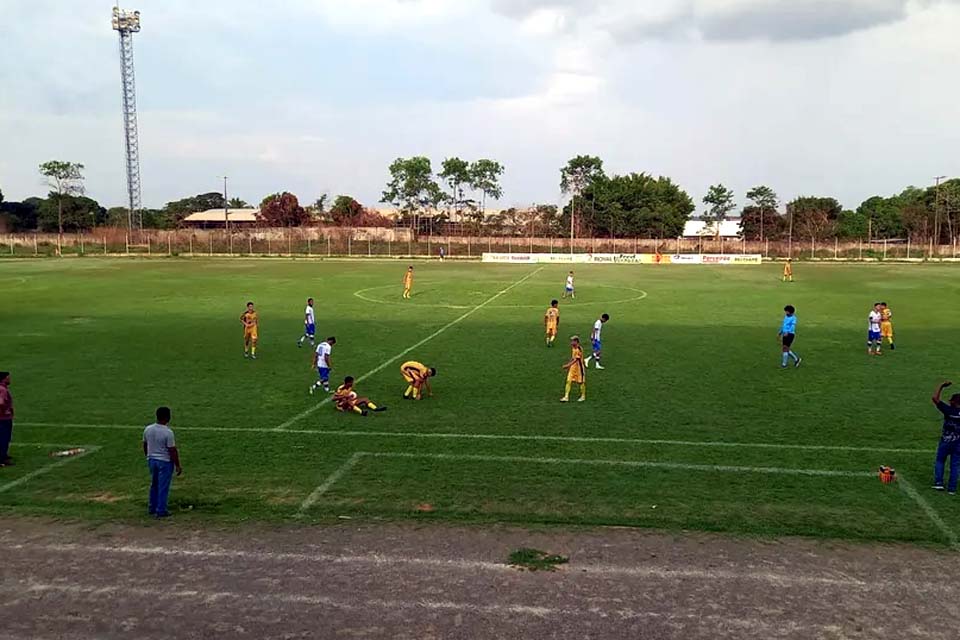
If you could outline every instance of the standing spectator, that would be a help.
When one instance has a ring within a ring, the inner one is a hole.
[[[9,391],[10,377],[10,373],[3,370],[0,374],[0,467],[10,466],[14,463],[9,455],[9,445],[12,438],[14,411],[12,397]]]
[[[446,252],[445,251],[445,247],[441,246],[439,250],[439,258],[441,262],[444,261]]]
[[[171,418],[171,410],[167,407],[161,407],[156,410],[156,423],[146,426],[143,436],[143,452],[147,459],[151,480],[148,509],[148,513],[158,518],[170,517],[167,505],[174,469],[178,476],[183,474],[173,432],[168,425]]]
[[[944,382],[937,389],[932,398],[933,402],[944,417],[940,442],[936,453],[934,490],[944,491],[944,475],[946,458],[949,456],[951,460],[950,469],[950,477],[947,490],[950,495],[956,494],[960,472],[960,393],[953,394],[948,404],[941,401],[941,395],[944,389],[952,385],[952,382]]]

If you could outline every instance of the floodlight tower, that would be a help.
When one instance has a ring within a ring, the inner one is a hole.
[[[125,140],[128,198],[129,203],[128,223],[130,231],[142,229],[141,179],[140,174],[139,151],[133,48],[133,34],[140,31],[140,12],[123,10],[116,6],[112,9],[112,28],[119,32],[121,70],[123,118]]]

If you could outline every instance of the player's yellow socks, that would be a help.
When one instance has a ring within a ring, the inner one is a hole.
[[[354,413],[361,414],[363,413],[363,409],[361,407],[354,405],[356,406],[353,406],[352,410]]]
[[[368,402],[367,404],[367,408],[374,411],[378,408],[376,404],[372,402]]]
[[[581,400],[585,399],[586,397],[586,384],[587,383],[583,382],[580,385],[580,396]]]
[[[568,380],[566,383],[564,396],[565,398],[569,397],[570,392],[572,384],[572,382]]]
[[[256,355],[256,351],[257,349],[256,345],[252,345],[251,348],[251,355]]]
[[[403,395],[404,395],[405,398],[410,397],[414,394],[413,393],[414,389],[412,385],[408,386]]]

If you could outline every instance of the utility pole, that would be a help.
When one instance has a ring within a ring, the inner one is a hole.
[[[228,176],[223,176],[223,195],[224,203],[225,225],[225,229],[228,235],[230,231],[229,224],[229,204],[227,198],[227,184]]]

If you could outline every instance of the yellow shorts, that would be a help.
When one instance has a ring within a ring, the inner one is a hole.
[[[891,322],[881,322],[881,337],[889,338],[893,338],[893,327]]]
[[[258,341],[258,332],[255,328],[251,330],[244,330],[244,340]]]
[[[585,378],[584,373],[572,367],[568,371],[567,377],[567,381],[573,383],[582,384]]]
[[[548,336],[555,337],[557,334],[557,327],[555,326],[548,326],[546,329],[546,335]]]

